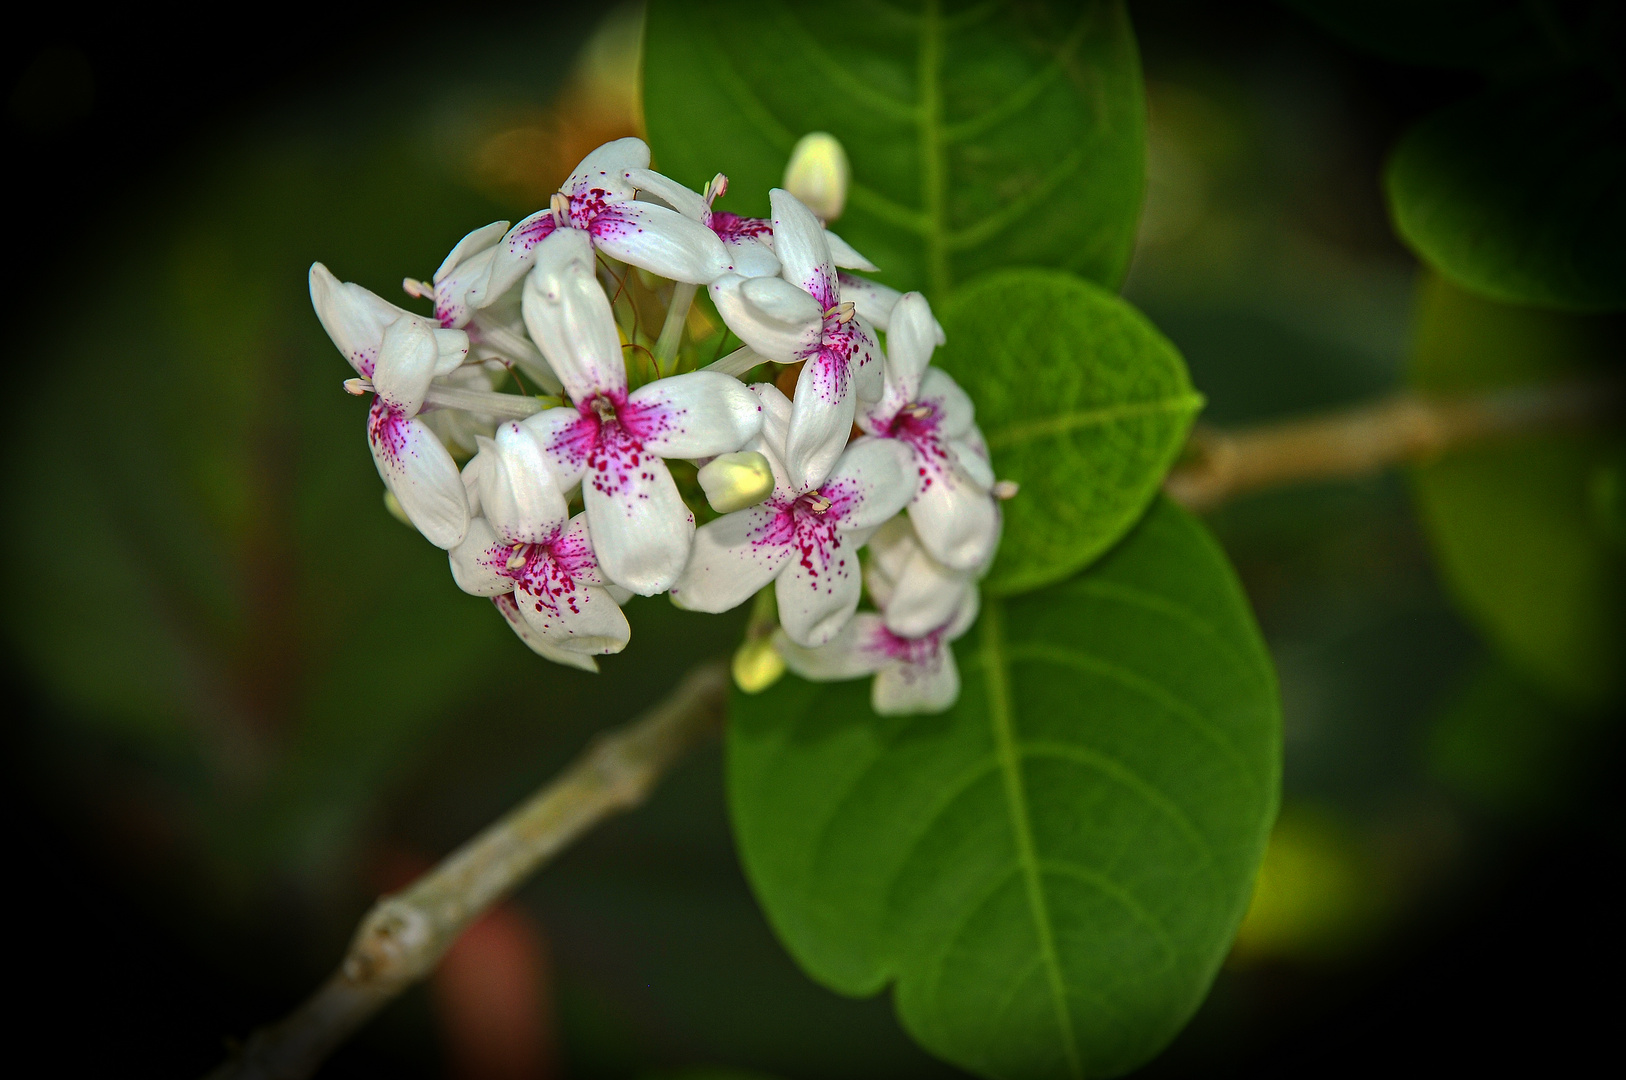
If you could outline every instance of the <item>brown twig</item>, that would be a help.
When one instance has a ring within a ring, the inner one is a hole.
[[[1406,393],[1388,399],[1314,417],[1273,422],[1231,432],[1200,426],[1191,433],[1186,458],[1169,474],[1163,489],[1176,501],[1196,511],[1212,510],[1239,495],[1292,484],[1368,476],[1394,466],[1427,461],[1453,449],[1539,430],[1576,426],[1602,420],[1619,411],[1621,390],[1617,384],[1589,382],[1524,387],[1475,397],[1433,398]]]
[[[257,1031],[233,1057],[210,1074],[210,1080],[297,1080],[311,1075],[327,1055],[406,988],[429,974],[460,933],[549,859],[609,815],[639,805],[674,762],[720,722],[728,685],[726,666],[715,661],[692,670],[667,698],[634,723],[598,739],[566,770],[515,809],[458,849],[405,891],[381,899],[362,921],[342,964],[316,993],[281,1021]]]

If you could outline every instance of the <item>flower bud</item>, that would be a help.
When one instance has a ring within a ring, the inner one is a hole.
[[[850,167],[843,145],[832,135],[825,132],[813,132],[804,136],[793,149],[785,174],[783,187],[805,204],[816,215],[827,223],[838,219],[843,212],[850,180]]]
[[[745,641],[734,654],[731,665],[732,676],[737,686],[745,693],[754,694],[766,690],[782,677],[786,669],[785,661],[776,650],[770,638],[756,638]]]
[[[711,507],[721,515],[748,508],[764,501],[773,491],[774,479],[770,463],[764,455],[756,451],[739,451],[720,455],[699,470],[698,479]]]

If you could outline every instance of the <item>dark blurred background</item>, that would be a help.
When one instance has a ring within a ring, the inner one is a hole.
[[[5,541],[6,819],[11,823],[20,1043],[64,1074],[200,1075],[252,1027],[283,1013],[327,973],[370,900],[420,871],[555,771],[598,729],[630,718],[696,660],[731,649],[740,623],[635,602],[636,643],[596,679],[541,663],[478,601],[454,590],[441,554],[389,518],[362,437],[362,408],[337,389],[347,370],[310,314],[303,273],[313,258],[391,298],[402,275],[426,276],[468,228],[535,209],[587,149],[636,129],[637,8],[498,4],[471,15],[400,5],[256,8],[252,29],[176,15],[33,8],[15,18],[5,46],[14,310]],[[1429,477],[1399,475],[1253,497],[1210,516],[1248,587],[1280,669],[1287,723],[1286,797],[1253,911],[1208,1003],[1148,1076],[1559,1068],[1605,1051],[1619,938],[1612,880],[1623,854],[1617,717],[1581,674],[1567,683],[1461,613],[1415,505]],[[1370,399],[1406,384],[1421,320],[1450,308],[1391,235],[1377,180],[1385,152],[1409,121],[1474,87],[1475,75],[1398,66],[1355,53],[1283,7],[1133,2],[1151,108],[1148,208],[1127,292],[1184,351],[1214,424],[1238,424]],[[694,755],[642,810],[597,830],[467,937],[431,982],[394,1005],[322,1075],[630,1077],[708,1063],[802,1078],[950,1076],[898,1031],[887,1000],[841,1000],[804,979],[774,941],[739,874],[727,828],[716,748]]]

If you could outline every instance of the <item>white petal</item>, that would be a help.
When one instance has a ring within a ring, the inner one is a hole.
[[[992,489],[996,481],[996,477],[979,440],[964,438],[949,441],[947,445],[954,456],[956,464],[968,474],[979,487],[986,491]]]
[[[809,648],[797,644],[781,630],[774,634],[774,646],[784,659],[788,668],[800,677],[814,681],[839,681],[856,678],[875,673],[889,663],[889,657],[867,646],[875,635],[879,622],[878,616],[866,613],[857,615],[829,642],[821,647]]]
[[[768,361],[757,353],[747,345],[733,351],[700,370],[714,371],[738,378],[743,376],[750,371]]]
[[[753,237],[742,237],[737,239],[723,241],[733,272],[745,277],[777,277],[781,272],[781,265],[770,246]]]
[[[361,286],[339,281],[322,263],[312,263],[309,273],[309,285],[313,306],[320,322],[336,346],[361,376],[368,378],[373,377],[385,327],[412,313],[387,302]]]
[[[470,350],[470,338],[464,330],[434,326],[430,329],[435,340],[437,353],[434,365],[434,376],[439,377],[446,376],[459,369],[465,361]]]
[[[623,425],[652,452],[664,458],[702,458],[737,450],[759,434],[764,410],[758,397],[736,379],[718,372],[698,371],[661,379],[630,394],[627,406],[621,410]]]
[[[684,609],[713,613],[728,611],[751,598],[778,575],[791,555],[790,532],[781,509],[770,505],[762,505],[722,516],[696,530],[692,551],[683,573],[671,590],[674,602]]]
[[[749,388],[761,403],[763,424],[761,434],[746,447],[761,453],[768,459],[775,478],[775,497],[786,503],[801,492],[791,486],[784,460],[785,446],[793,407],[791,401],[772,383],[756,383]]]
[[[961,469],[928,466],[920,487],[908,509],[909,517],[924,547],[937,560],[953,570],[976,571],[991,559],[1000,534],[1000,517],[996,500]]]
[[[796,544],[776,583],[776,596],[781,625],[792,641],[810,648],[828,643],[852,618],[861,595],[862,584],[857,545],[849,543],[840,531],[834,528],[811,530],[804,528],[798,530]]]
[[[944,628],[966,604],[975,602],[976,588],[971,574],[951,570],[933,559],[926,551],[916,544],[907,560],[894,576],[891,594],[883,605],[885,624],[893,633],[906,637],[918,638]]]
[[[435,336],[426,323],[414,318],[400,318],[384,329],[373,379],[379,397],[392,408],[410,417],[420,410],[429,385],[434,376],[438,351]]]
[[[807,491],[819,485],[829,473],[848,442],[857,404],[847,358],[839,353],[823,351],[809,358],[800,371],[792,401],[792,414],[786,438],[784,464],[789,482],[796,491]]]
[[[830,513],[836,515],[843,530],[875,529],[896,515],[909,501],[915,486],[910,451],[895,440],[860,437],[848,446],[819,490],[832,504]]]
[[[944,369],[932,367],[925,370],[916,400],[935,407],[939,438],[947,440],[963,438],[969,433],[974,422],[974,406],[969,396]]]
[[[834,333],[827,331],[825,337],[827,344],[842,338],[846,339],[854,381],[854,388],[860,402],[873,402],[882,397],[885,373],[885,361],[873,328],[861,317],[855,317]]]
[[[534,633],[554,648],[578,654],[603,654],[620,652],[630,640],[630,627],[621,609],[603,587],[575,582],[551,592],[532,592],[517,586],[513,595],[521,617]]]
[[[517,365],[524,376],[546,393],[557,394],[562,391],[562,385],[542,354],[529,337],[523,320],[522,307],[522,289],[511,289],[497,305],[475,312],[468,326],[472,352],[482,360],[496,359],[505,366]]]
[[[894,306],[902,294],[897,290],[877,282],[846,273],[840,273],[841,300],[854,302],[858,315],[884,332],[890,333],[890,322]],[[934,319],[935,342],[939,347],[946,342],[946,336],[940,324]]]
[[[465,260],[496,245],[506,232],[511,224],[507,221],[497,221],[472,231],[463,237],[454,247],[434,274],[432,281],[437,285],[444,280]]]
[[[633,137],[625,137],[602,145],[587,155],[566,180],[561,190],[571,195],[597,187],[614,196],[632,198],[633,186],[627,179],[628,171],[646,169],[650,162],[650,150],[643,140]]]
[[[657,172],[644,168],[634,168],[627,171],[626,180],[640,192],[654,195],[683,216],[703,224],[710,210],[703,197],[685,186]]]
[[[726,274],[711,283],[709,292],[725,324],[746,344],[762,356],[779,363],[794,363],[819,342],[822,332],[822,313],[813,297],[777,277],[746,278],[737,274]]]
[[[463,541],[469,525],[469,512],[463,485],[453,458],[422,421],[392,410],[380,399],[375,399],[368,417],[368,441],[379,473],[414,525],[435,545],[448,550]]]
[[[583,498],[589,527],[600,566],[611,581],[642,596],[668,591],[678,579],[687,563],[695,527],[693,517],[683,502],[663,460],[624,441],[604,446],[590,463],[583,481]]]
[[[952,648],[943,645],[932,662],[922,664],[896,663],[883,668],[877,675],[872,686],[872,707],[878,715],[910,715],[939,713],[951,708],[959,696],[960,680]]]
[[[528,216],[512,227],[497,244],[492,260],[488,277],[483,287],[471,289],[466,301],[477,309],[489,306],[505,295],[521,281],[534,265],[537,246],[556,231],[556,224],[551,209],[543,209]]]
[[[498,534],[509,544],[533,544],[543,542],[556,534],[569,516],[560,486],[550,467],[551,453],[536,429],[511,421],[498,426],[495,441],[482,446],[482,457],[487,460],[479,475],[480,504],[486,517]]]
[[[898,577],[902,574],[908,562],[920,548],[907,517],[900,515],[890,519],[877,529],[867,541],[870,557],[865,566],[865,584],[871,598],[877,607],[884,609],[888,606]]]
[[[826,229],[825,238],[835,267],[856,269],[868,272],[878,272],[879,268],[857,251],[840,236]]]
[[[536,266],[525,280],[523,299],[524,320],[530,333],[572,399],[581,403],[601,394],[619,394],[627,384],[619,334],[608,298],[596,280],[591,243],[584,232],[573,229],[560,229],[537,246]]]
[[[562,407],[543,411],[518,423],[529,429],[548,455],[548,465],[561,491],[567,491],[580,481],[588,465],[588,457],[598,440],[598,425],[595,419],[585,417],[575,408]]]
[[[781,278],[811,295],[818,304],[821,315],[841,302],[840,288],[822,224],[803,203],[787,191],[777,188],[770,191],[775,254],[781,265]]]
[[[905,403],[915,400],[936,345],[935,323],[929,303],[921,293],[911,292],[900,297],[892,312],[886,351],[888,385],[896,388]]]
[[[650,203],[628,202],[614,205],[598,212],[589,227],[596,246],[608,255],[666,278],[689,283],[708,284],[730,270],[731,262],[722,243],[711,229],[673,210]]]
[[[512,548],[499,538],[484,517],[473,517],[464,540],[449,551],[449,561],[454,581],[461,590],[472,595],[492,597],[511,592],[515,584],[509,576],[501,572]]]
[[[523,618],[512,593],[491,597],[494,605],[522,641],[537,654],[551,661],[595,673],[599,670],[596,660],[590,655],[566,651],[555,647],[533,631]]]

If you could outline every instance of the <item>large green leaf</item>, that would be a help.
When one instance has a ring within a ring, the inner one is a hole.
[[[1087,565],[1128,531],[1154,497],[1203,399],[1191,387],[1181,355],[1136,309],[1115,295],[1062,271],[1010,270],[993,273],[957,291],[941,314],[948,341],[935,358],[972,396],[999,475],[1022,485],[1017,497],[1005,503],[1006,531],[986,587],[994,593],[1010,594],[1064,579]]]
[[[765,216],[770,188],[780,185],[791,148],[802,134],[820,130],[837,134],[848,150],[855,179],[839,232],[883,269],[883,281],[942,300],[952,285],[988,268],[1021,264],[1065,267],[1112,288],[1121,280],[1131,252],[1143,187],[1144,107],[1137,52],[1122,4],[1109,0],[1070,4],[878,4],[844,0],[804,8],[781,0],[655,0],[649,7],[645,47],[644,100],[649,139],[659,168],[697,189],[720,170],[731,176],[732,189],[720,209]]]
[[[957,651],[964,691],[947,715],[882,719],[870,712],[865,682],[817,685],[789,677],[760,696],[735,695],[728,734],[728,786],[737,840],[748,876],[780,938],[813,978],[845,994],[870,995],[895,982],[900,1021],[926,1048],[963,1067],[997,1077],[1096,1076],[1123,1072],[1150,1058],[1177,1032],[1203,998],[1243,914],[1277,803],[1282,744],[1274,672],[1237,582],[1221,551],[1199,523],[1164,499],[1117,549],[1088,572],[1054,589],[988,605]]]
[[[1597,504],[1596,491],[1618,467],[1622,444],[1618,431],[1585,429],[1536,435],[1460,451],[1414,471],[1414,488],[1421,515],[1449,585],[1463,608],[1517,668],[1571,701],[1591,703],[1617,696],[1626,684],[1619,658],[1626,653],[1626,563]],[[1421,286],[1412,383],[1421,390],[1449,394],[1549,385],[1597,377],[1598,366],[1619,356],[1618,328],[1603,320],[1501,305],[1473,296],[1438,278],[1426,278]]]
[[[1498,300],[1577,310],[1615,310],[1626,306],[1626,198],[1626,110],[1607,84],[1576,74],[1538,87],[1515,86],[1484,93],[1435,113],[1412,128],[1397,146],[1386,172],[1386,188],[1396,228],[1407,243],[1439,271],[1462,286]]]

